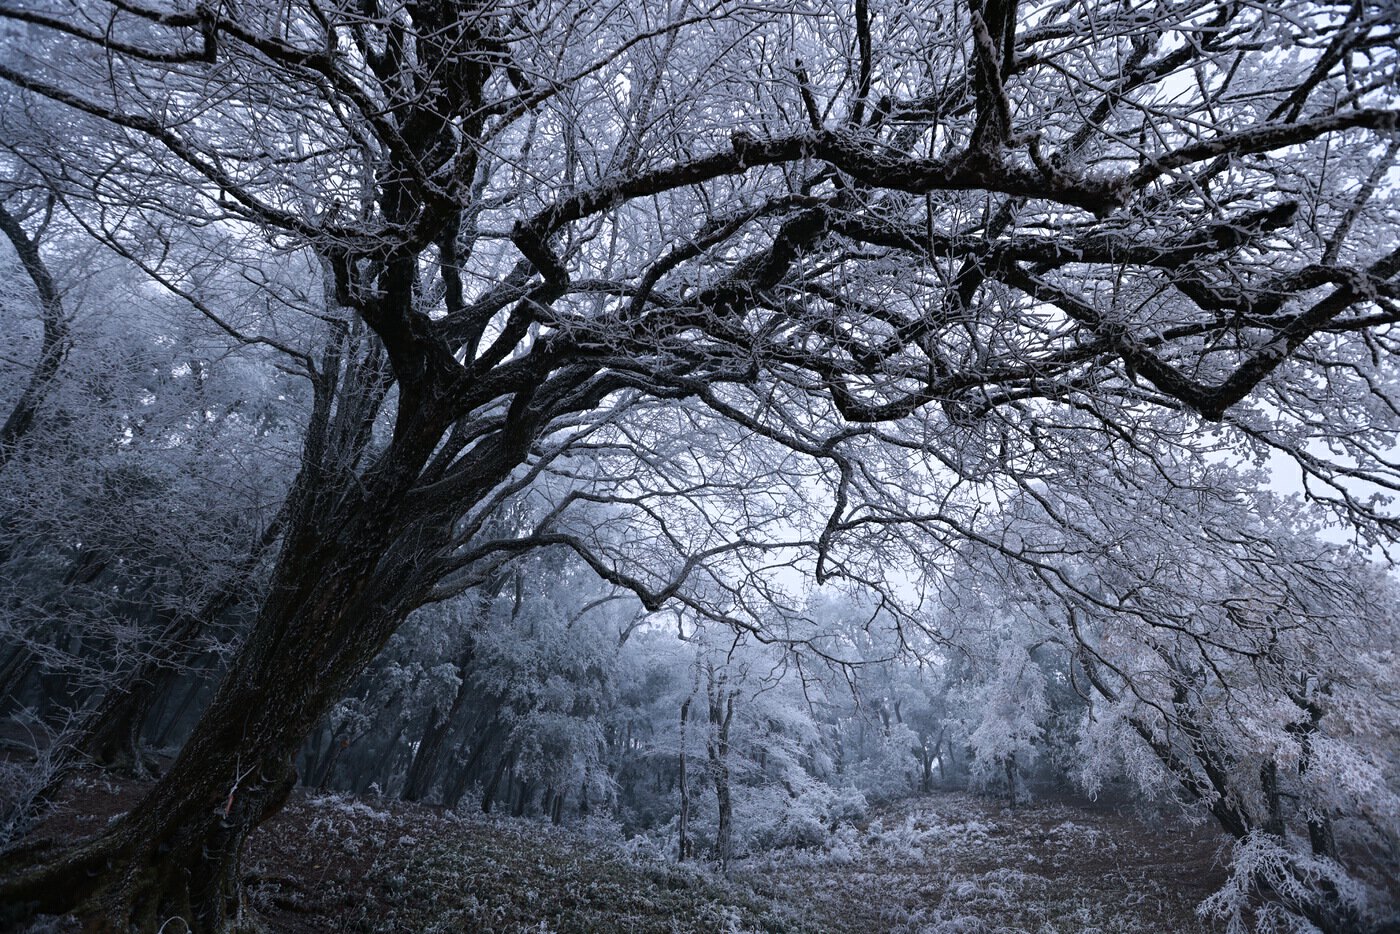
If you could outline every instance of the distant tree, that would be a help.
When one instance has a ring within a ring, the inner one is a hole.
[[[686,763],[676,782],[666,784],[667,818],[675,813],[680,852],[708,856],[721,864],[763,848],[821,843],[839,819],[865,811],[865,797],[849,784],[850,776],[835,774],[831,769],[833,737],[819,718],[840,706],[847,710],[855,703],[845,679],[819,666],[807,667],[787,648],[698,624],[672,650],[689,664],[677,666],[668,707],[685,711],[684,729],[677,720],[653,732],[653,746],[669,760]]]
[[[910,578],[936,577],[950,544],[975,539],[990,488],[1033,487],[1049,463],[1107,449],[1194,447],[1291,455],[1319,496],[1372,535],[1389,535],[1392,522],[1353,485],[1357,477],[1395,489],[1392,325],[1399,313],[1393,187],[1382,183],[1393,158],[1396,8],[1381,1],[1282,7],[1197,0],[1132,10],[1115,3],[819,3],[793,12],[745,3],[593,6],[478,2],[166,4],[40,0],[3,6],[6,150],[71,201],[85,200],[94,233],[199,308],[224,271],[267,286],[230,337],[285,351],[328,419],[311,419],[266,595],[218,691],[172,767],[140,803],[98,837],[43,859],[12,855],[0,883],[0,904],[87,913],[150,930],[177,916],[193,931],[218,931],[241,915],[239,858],[246,836],[286,798],[296,749],[414,609],[481,585],[504,559],[540,545],[563,545],[653,609],[671,603],[762,636],[811,643],[811,632],[765,632],[770,606],[788,602],[778,566],[867,582],[895,598]],[[305,287],[258,272],[293,260],[335,301],[318,312],[338,338],[316,352],[278,337],[282,311],[300,315]],[[494,536],[491,515],[552,473],[541,520],[520,535]]]
[[[619,685],[623,641],[619,636],[639,609],[634,598],[619,599],[610,585],[601,585],[584,564],[562,549],[545,549],[511,567],[512,582],[498,597],[500,621],[483,632],[468,676],[472,705],[487,730],[470,740],[492,744],[489,750],[472,749],[470,755],[492,779],[491,798],[514,799],[514,809],[521,813],[537,799],[543,812],[557,819],[567,801],[578,805],[580,796],[599,805],[613,797],[607,766],[606,713],[612,708]],[[489,810],[492,799],[481,802]]]
[[[963,729],[972,754],[971,777],[979,787],[1000,787],[1012,803],[1024,798],[1023,774],[1041,755],[1045,739],[1045,723],[1049,714],[1046,696],[1045,674],[1019,641],[1008,640],[1001,643],[984,679],[968,690],[964,699]]]
[[[1149,793],[1176,795],[1207,814],[1237,842],[1230,885],[1206,904],[1237,928],[1252,912],[1274,924],[1302,918],[1321,931],[1371,931],[1391,910],[1383,881],[1400,867],[1400,777],[1391,753],[1400,737],[1394,684],[1397,596],[1392,580],[1352,550],[1318,542],[1296,505],[1269,495],[1227,491],[1224,465],[1175,465],[1169,483],[1147,459],[1114,464],[1123,485],[1113,497],[1098,485],[1091,500],[1065,486],[1022,498],[1009,506],[997,549],[971,546],[963,575],[986,595],[1009,646],[1034,641],[1057,651],[1089,705],[1080,730],[1078,778],[1092,790],[1116,775],[1126,775]],[[993,761],[1020,737],[1035,736],[1043,717],[1022,728],[1028,705],[988,708],[979,728],[1002,740],[989,746]],[[1001,685],[1024,667],[1023,663],[995,667],[979,697],[1008,694]]]

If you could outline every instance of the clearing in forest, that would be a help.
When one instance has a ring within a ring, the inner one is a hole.
[[[823,847],[754,854],[733,862],[726,874],[704,861],[678,866],[652,842],[621,843],[602,826],[579,829],[375,799],[297,793],[284,811],[253,835],[246,861],[249,902],[265,929],[278,932],[653,932],[740,931],[943,934],[986,932],[1041,934],[1205,932],[1221,929],[1195,916],[1195,906],[1223,882],[1222,838],[1206,826],[1193,826],[1168,813],[1146,817],[1087,803],[1037,803],[1010,808],[997,801],[963,793],[940,793],[899,803],[867,823],[838,827]],[[140,785],[84,775],[37,834],[41,838],[73,838],[93,833],[140,792]],[[62,921],[45,918],[32,931],[67,931]]]

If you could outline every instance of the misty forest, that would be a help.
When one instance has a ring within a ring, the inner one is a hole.
[[[1400,9],[1391,0],[791,0],[0,0],[0,928],[39,931],[432,931],[1371,932],[1400,930],[1400,503]]]

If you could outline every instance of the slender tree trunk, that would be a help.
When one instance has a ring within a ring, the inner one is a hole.
[[[716,682],[712,673],[709,709],[712,737],[708,747],[712,777],[714,781],[718,812],[715,848],[715,857],[722,867],[727,867],[733,855],[732,824],[732,801],[728,758],[730,749],[730,731],[734,709],[735,692],[724,690],[723,676]]]
[[[429,713],[423,733],[419,740],[408,768],[400,796],[402,800],[410,802],[422,801],[429,795],[436,777],[447,735],[450,730],[451,717],[434,706]]]
[[[191,672],[186,684],[182,682],[178,672],[165,672],[162,677],[162,684],[156,692],[157,698],[147,713],[143,735],[150,737],[149,745],[160,745],[160,739],[171,731],[171,724],[180,718],[186,708],[183,704],[192,699],[192,688],[197,690],[199,683],[198,675]],[[181,699],[178,705],[175,700],[177,692]]]
[[[401,798],[406,801],[420,801],[428,797],[440,771],[443,754],[448,739],[471,692],[467,671],[474,653],[473,641],[469,638],[468,645],[456,662],[459,684],[452,703],[445,716],[438,718],[436,707],[428,719],[428,724],[410,765]]]
[[[346,734],[333,734],[331,740],[331,747],[320,766],[319,772],[311,783],[318,791],[326,791],[329,787],[335,767],[343,753],[349,749],[352,741],[347,732]]]
[[[517,783],[517,793],[514,806],[512,810],[512,817],[523,817],[533,795],[533,787],[531,782],[523,780]]]
[[[362,765],[356,786],[357,793],[365,793],[375,788],[380,795],[390,795],[390,786],[401,759],[403,730],[401,725],[386,743],[377,749],[371,745],[369,752],[374,753],[368,761]],[[398,716],[400,712],[395,710],[394,715]]]
[[[681,706],[680,717],[680,739],[678,769],[678,781],[680,797],[680,803],[678,819],[678,862],[683,862],[690,856],[689,825],[691,805],[687,773],[686,727],[692,698],[688,696]]]
[[[303,744],[296,764],[302,784],[314,787],[322,772],[322,766],[331,754],[337,738],[329,723],[322,721]]]
[[[481,806],[483,813],[490,813],[492,807],[502,779],[514,762],[514,753],[502,757],[498,763],[490,781],[483,791]]]
[[[727,867],[732,857],[733,848],[732,831],[732,800],[727,765],[720,765],[716,771],[716,782],[715,786],[718,814],[715,847],[715,856],[721,867]]]
[[[35,362],[28,382],[4,422],[0,424],[0,470],[18,449],[18,442],[32,427],[41,404],[50,391],[69,346],[68,323],[59,290],[35,243],[16,218],[0,204],[0,231],[9,239],[37,292],[41,311],[43,331],[39,356]]]
[[[1278,775],[1277,764],[1271,757],[1260,768],[1260,780],[1266,806],[1266,815],[1263,825],[1264,832],[1281,839],[1285,836],[1285,829],[1280,792],[1278,785]]]
[[[445,790],[443,800],[444,806],[455,809],[478,774],[485,757],[486,752],[495,741],[500,731],[498,722],[492,720],[486,728],[482,730],[465,762],[457,769],[454,777]]]
[[[1315,734],[1322,715],[1322,708],[1300,692],[1292,697],[1309,714],[1306,721],[1290,725],[1286,730],[1298,738],[1301,753],[1297,766],[1297,772],[1300,777],[1305,776],[1311,767],[1313,756],[1312,738]],[[1305,817],[1310,847],[1314,855],[1330,858],[1336,858],[1336,846],[1330,819],[1325,813],[1311,812]]]

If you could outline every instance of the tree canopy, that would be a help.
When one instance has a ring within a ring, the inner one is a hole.
[[[972,548],[1007,560],[1042,597],[1061,601],[1078,662],[1104,700],[1125,697],[1100,636],[1127,620],[1198,649],[1265,657],[1253,617],[1286,597],[1322,617],[1331,612],[1275,565],[1269,531],[1241,525],[1267,466],[1302,483],[1306,500],[1363,545],[1387,548],[1395,537],[1396,321],[1400,319],[1396,9],[1386,2],[1251,4],[1212,0],[1136,5],[988,0],[811,2],[785,7],[687,0],[627,5],[459,0],[210,4],[9,0],[0,7],[3,229],[36,296],[39,347],[0,436],[0,470],[30,472],[56,429],[71,314],[54,282],[49,218],[141,280],[134,293],[187,307],[255,383],[289,380],[262,422],[208,401],[165,437],[172,458],[189,451],[197,423],[237,452],[255,423],[295,429],[274,439],[286,494],[204,592],[171,617],[129,683],[150,683],[149,665],[172,665],[193,632],[244,603],[251,618],[217,692],[177,761],[142,803],[93,843],[6,875],[0,897],[59,908],[83,900],[140,925],[175,913],[210,931],[239,913],[237,860],[245,836],[284,800],[297,748],[415,609],[491,588],[505,566],[540,548],[562,548],[652,611],[671,609],[842,661],[840,647],[801,605],[799,579],[870,589],[899,624],[944,637],[926,610]],[[1194,589],[1199,568],[1219,565],[1260,583],[1254,601]],[[1035,659],[1008,643],[1002,667]],[[189,338],[157,324],[159,346]],[[261,574],[252,596],[235,584]]]

